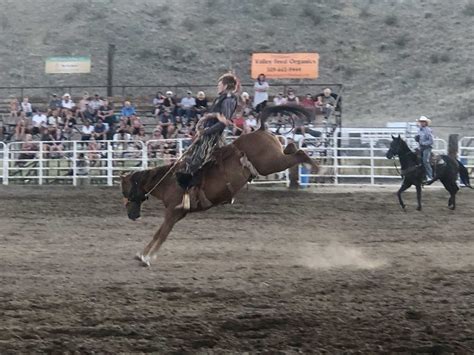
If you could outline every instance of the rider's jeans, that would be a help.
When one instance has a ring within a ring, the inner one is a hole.
[[[426,176],[430,181],[433,177],[432,166],[431,168],[430,160],[431,156],[432,148],[431,146],[424,146],[426,147],[421,147],[422,161],[424,167],[426,172]]]

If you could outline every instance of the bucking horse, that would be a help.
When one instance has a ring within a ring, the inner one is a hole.
[[[317,165],[303,150],[299,150],[295,144],[290,142],[284,149],[277,137],[266,129],[265,121],[270,117],[279,114],[295,114],[310,119],[311,113],[302,107],[287,105],[280,105],[266,108],[259,116],[260,128],[252,133],[241,135],[232,143],[216,149],[213,155],[213,160],[204,166],[200,171],[198,177],[198,183],[189,190],[190,200],[190,210],[177,207],[182,203],[185,191],[178,184],[174,173],[182,162],[130,173],[121,177],[121,187],[128,216],[132,221],[140,217],[142,203],[147,200],[149,196],[153,196],[162,201],[165,207],[164,221],[144,250],[135,257],[144,265],[148,267],[176,223],[189,213],[203,211],[215,206],[232,202],[236,193],[257,175],[267,175],[283,171],[297,164],[305,163],[316,167]]]

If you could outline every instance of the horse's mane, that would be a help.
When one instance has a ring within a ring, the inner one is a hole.
[[[279,113],[284,114],[290,115],[295,114],[299,116],[303,116],[308,119],[312,119],[314,114],[308,110],[301,106],[288,104],[283,105],[273,106],[268,106],[263,110],[259,116],[260,124],[260,130],[265,130],[265,123],[267,119],[271,116]]]
[[[131,199],[132,198],[141,199],[145,194],[149,192],[144,189],[145,186],[157,183],[167,172],[174,164],[169,164],[167,165],[161,166],[149,169],[133,172],[131,175],[131,189],[129,193]]]

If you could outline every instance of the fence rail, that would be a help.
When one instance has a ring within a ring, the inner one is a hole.
[[[74,185],[93,184],[110,186],[118,183],[120,174],[126,171],[139,170],[172,163],[181,156],[191,143],[189,139],[162,139],[164,140],[134,141],[73,141],[51,142],[24,142],[0,143],[0,177],[4,185],[13,184],[65,184]],[[361,185],[390,184],[397,182],[400,178],[398,168],[393,162],[385,158],[391,139],[389,131],[382,134],[360,135],[356,137],[334,135],[328,144],[316,138],[306,138],[299,141],[300,148],[304,150],[312,157],[320,161],[319,172],[309,170],[303,165],[299,167],[299,185],[305,187],[324,183],[337,184],[357,184]],[[474,137],[464,137],[459,142],[460,160],[470,169],[474,169]],[[278,184],[289,187],[290,181],[289,171],[286,171],[266,177],[259,177],[252,182],[257,185]],[[433,153],[447,154],[447,142],[441,139],[435,139]],[[413,147],[417,144],[412,138],[406,137],[409,146]],[[279,136],[283,146],[288,143],[287,137]]]

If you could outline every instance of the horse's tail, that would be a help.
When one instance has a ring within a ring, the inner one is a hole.
[[[263,110],[259,116],[260,124],[260,130],[266,130],[265,124],[266,120],[271,116],[279,113],[284,114],[290,115],[295,114],[299,116],[303,116],[309,120],[312,119],[313,114],[308,110],[301,106],[293,105],[285,104],[287,105],[268,106]]]
[[[458,160],[459,169],[459,173],[461,181],[466,187],[473,188],[470,184],[469,172],[468,171],[466,167]]]

